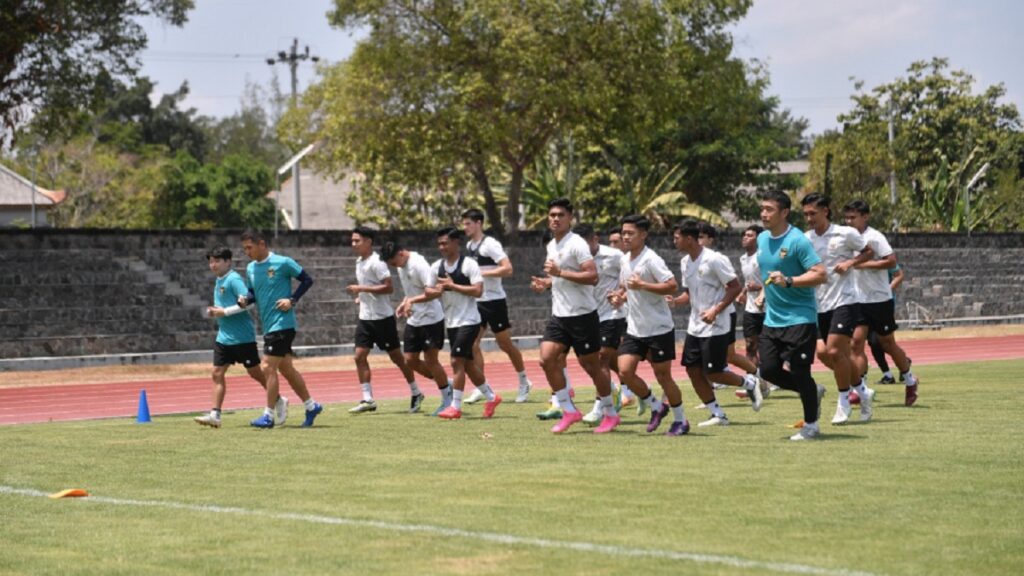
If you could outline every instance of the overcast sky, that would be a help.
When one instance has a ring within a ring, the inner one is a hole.
[[[809,119],[811,134],[837,127],[836,116],[849,109],[854,77],[866,81],[867,88],[885,83],[904,73],[911,62],[936,56],[949,57],[952,67],[968,70],[982,87],[1001,82],[1008,88],[1007,98],[1024,111],[1024,34],[1019,28],[1024,19],[1024,2],[1007,0],[757,0],[744,20],[733,29],[738,56],[767,61],[772,83],[771,89],[794,114]],[[289,48],[294,37],[327,62],[341,60],[351,53],[356,37],[328,26],[325,14],[332,5],[331,0],[290,0],[285,7],[280,0],[200,0],[182,30],[146,21],[150,47],[143,54],[144,73],[158,83],[157,91],[173,91],[187,79],[192,93],[186,103],[205,115],[222,116],[237,111],[246,80],[266,86],[276,68],[283,90],[289,90],[289,74],[286,65],[269,66],[264,59]],[[313,65],[305,62],[299,66],[299,91],[314,77]]]

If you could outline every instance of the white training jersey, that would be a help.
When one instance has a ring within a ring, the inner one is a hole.
[[[701,313],[717,305],[724,297],[726,284],[737,277],[731,261],[723,255],[709,248],[703,248],[696,260],[692,261],[689,254],[681,259],[681,270],[683,281],[683,287],[688,289],[691,309],[687,331],[690,335],[703,338],[727,334],[731,326],[729,311],[725,310],[717,316],[713,324],[706,324],[701,317]]]
[[[627,289],[627,333],[632,336],[642,338],[658,336],[675,330],[671,310],[665,296],[641,289]],[[637,275],[642,281],[650,283],[662,283],[675,278],[664,261],[655,251],[646,246],[634,259],[630,253],[625,253],[621,258],[620,283],[625,287],[632,276]]]
[[[476,297],[464,295],[452,290],[445,290],[441,297],[446,328],[455,328],[480,324],[481,318],[476,303]],[[467,256],[462,258],[461,273],[466,276],[471,284],[483,283],[483,279],[476,261]],[[430,282],[432,286],[437,284],[440,272],[440,267],[444,266],[446,274],[450,277],[458,265],[458,261],[449,265],[443,258],[432,264]]]
[[[553,277],[551,286],[552,298],[552,315],[558,317],[573,317],[597,311],[597,304],[595,294],[595,286],[582,284],[559,277]],[[555,262],[560,269],[573,272],[580,272],[582,264],[593,259],[586,241],[575,233],[569,232],[559,241],[553,238],[546,247],[546,258]]]
[[[383,284],[384,280],[392,276],[386,263],[380,259],[378,253],[374,252],[367,258],[357,258],[356,269],[357,284],[363,286],[379,285]],[[359,320],[380,320],[394,315],[389,294],[373,294],[366,292],[360,292],[358,296],[359,304]]]
[[[834,273],[834,268],[842,262],[856,257],[867,245],[865,240],[855,228],[831,224],[821,236],[813,229],[805,231],[805,236],[810,240],[815,251],[826,268],[827,278],[825,283],[816,287],[817,311],[821,313],[832,311],[840,307],[857,303],[859,299],[859,293],[855,269],[851,269],[844,274]]]
[[[757,259],[757,252],[749,255],[745,253],[740,256],[741,269],[744,285],[748,282],[754,282],[764,288],[759,265]],[[744,309],[744,313],[757,314],[764,314],[764,309],[757,306],[755,302],[761,295],[761,291],[747,292],[746,303]]]
[[[466,255],[476,260],[481,272],[495,269],[501,261],[508,258],[500,242],[492,237],[484,236],[480,242],[468,241],[466,247]],[[505,299],[506,294],[503,288],[502,278],[496,277],[484,277],[484,291],[478,302],[486,302]]]
[[[425,287],[432,285],[431,266],[423,256],[416,252],[410,251],[406,266],[398,268],[398,273],[403,289],[406,298],[412,298],[423,294]],[[425,302],[411,305],[411,313],[407,319],[407,324],[417,327],[433,325],[444,319],[442,304],[439,298]]]
[[[856,274],[860,303],[875,303],[888,301],[894,297],[889,282],[888,270],[858,269]],[[894,252],[883,233],[871,227],[867,227],[862,235],[867,244],[874,252],[873,260],[883,259]]]
[[[595,291],[595,296],[597,300],[599,320],[602,322],[606,321],[626,318],[627,303],[616,309],[608,300],[608,295],[613,291],[618,289],[620,285],[620,272],[623,254],[620,250],[604,245],[599,245],[598,252],[593,256],[597,267],[599,278]]]

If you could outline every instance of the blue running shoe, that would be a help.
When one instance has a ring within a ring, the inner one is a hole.
[[[263,414],[258,418],[250,422],[250,425],[257,428],[265,429],[269,429],[274,427],[275,423],[272,417],[267,414]]]
[[[690,430],[690,423],[686,420],[673,422],[668,430],[665,435],[668,436],[679,436],[687,434]]]
[[[322,412],[323,408],[321,404],[315,402],[313,410],[305,410],[305,417],[304,421],[301,425],[301,427],[312,427],[315,419]]]
[[[660,425],[662,421],[669,411],[669,407],[667,402],[663,402],[660,410],[653,411],[649,423],[646,428],[647,433],[653,433]]]
[[[437,408],[430,416],[436,417],[447,408],[452,404],[449,402],[442,402]]]

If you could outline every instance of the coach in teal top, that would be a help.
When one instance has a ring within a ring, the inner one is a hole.
[[[765,230],[757,238],[758,249],[757,256],[765,288],[766,312],[764,329],[759,340],[758,350],[761,364],[761,376],[772,383],[800,394],[804,415],[804,426],[790,440],[804,440],[817,437],[820,432],[817,421],[820,410],[820,397],[825,391],[812,380],[810,368],[814,360],[817,336],[817,311],[814,287],[826,282],[826,272],[811,243],[801,231],[791,226],[788,221],[791,205],[789,196],[779,190],[763,194],[761,200],[761,217]],[[788,361],[789,369],[783,367]]]
[[[248,313],[238,313],[218,318],[219,330],[215,341],[225,345],[233,345],[255,343],[255,330],[252,319]],[[247,295],[249,291],[241,275],[230,269],[226,274],[217,278],[214,289],[214,302],[216,307],[227,310],[237,306],[238,297]]]
[[[242,236],[243,250],[252,261],[247,265],[247,275],[249,282],[249,293],[238,299],[238,304],[243,307],[255,302],[259,310],[264,337],[264,356],[261,366],[267,382],[267,406],[262,416],[252,421],[251,425],[258,428],[271,428],[282,422],[275,422],[275,410],[279,389],[278,371],[284,376],[293,390],[304,402],[306,419],[301,426],[310,427],[323,408],[311,398],[303,378],[293,364],[292,344],[296,334],[295,305],[313,283],[313,279],[292,259],[271,253],[264,234],[254,231],[246,231]],[[292,291],[292,279],[298,280],[300,284]]]

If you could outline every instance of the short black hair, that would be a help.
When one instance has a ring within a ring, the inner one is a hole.
[[[232,253],[230,249],[223,245],[218,245],[206,251],[206,259],[208,260],[212,258],[223,260],[232,260]]]
[[[831,198],[821,193],[813,192],[804,197],[801,201],[802,206],[814,205],[815,207],[822,208],[826,210],[830,219],[832,215],[831,205]]]
[[[758,235],[764,231],[764,229],[761,225],[753,224],[748,226],[745,230],[745,232],[748,231],[754,231],[756,235]]]
[[[595,231],[592,225],[584,223],[580,223],[573,227],[572,232],[584,238],[585,239],[589,239],[595,235]]]
[[[621,225],[630,224],[641,230],[649,231],[651,224],[649,219],[642,215],[638,214],[632,214],[624,217],[620,220]]]
[[[377,231],[371,228],[364,226],[359,226],[354,228],[352,232],[354,234],[359,234],[361,237],[369,239],[372,245],[374,243]]]
[[[474,208],[466,210],[462,213],[461,218],[465,219],[469,219],[475,222],[483,223],[485,219],[485,214],[479,209]]]
[[[574,211],[573,206],[571,202],[568,198],[558,198],[548,202],[548,209],[558,207],[563,209],[571,215]]]
[[[610,229],[606,232],[609,237],[614,234],[621,234],[621,226]]]
[[[242,234],[240,238],[242,242],[247,241],[247,240],[255,243],[263,242],[269,245],[269,243],[264,233],[258,230],[252,229],[246,229]]]
[[[857,199],[849,202],[844,206],[844,211],[856,211],[862,215],[871,213],[870,205],[866,201],[861,199]]]
[[[436,233],[436,237],[447,237],[451,240],[461,241],[464,236],[463,231],[454,227],[449,226],[439,229]]]
[[[390,260],[403,250],[403,249],[399,243],[392,241],[390,241],[383,244],[379,251],[379,255],[380,259],[386,262]]]
[[[762,192],[759,197],[761,201],[768,201],[775,202],[780,209],[784,209],[791,210],[792,204],[790,197],[785,193],[779,190],[767,190],[769,191]]]
[[[713,239],[717,239],[717,229],[713,225],[706,221],[701,221],[699,224],[700,233],[705,235]]]
[[[699,238],[700,230],[700,225],[695,219],[684,219],[673,226],[673,232],[677,232],[681,235],[685,236],[689,236],[696,240]]]

